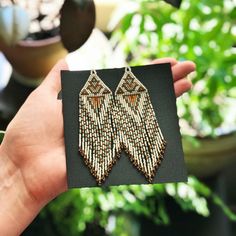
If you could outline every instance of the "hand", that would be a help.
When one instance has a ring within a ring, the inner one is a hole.
[[[57,95],[61,88],[60,79],[60,71],[69,69],[66,63],[63,59],[55,66],[43,82],[28,98],[16,115],[7,128],[3,142],[0,148],[0,228],[1,235],[17,235],[21,233],[39,212],[42,207],[55,197],[67,189],[66,174],[66,166],[64,142],[62,108],[62,102],[57,99]],[[193,62],[183,62],[179,63],[174,59],[166,58],[154,61],[154,63],[161,63],[170,62],[172,66],[172,70],[174,79],[174,85],[176,96],[179,96],[191,88],[191,82],[184,78],[196,68]]]
[[[191,81],[187,79],[188,74],[189,74],[194,71],[195,71],[196,66],[195,65],[192,61],[188,61],[178,62],[176,59],[172,58],[160,58],[162,59],[157,59],[152,62],[153,64],[166,63],[170,63],[171,65],[174,83],[174,88],[176,96],[177,97],[181,96],[184,93],[191,89],[192,85]]]
[[[64,70],[68,69],[67,65],[64,60],[58,63],[49,74],[40,86],[30,95],[7,128],[4,139],[0,148],[0,235],[20,235],[21,233],[35,217],[44,205],[48,203],[53,198],[66,190],[67,186],[66,181],[66,169],[63,130],[62,102],[56,98],[60,87],[60,70]]]

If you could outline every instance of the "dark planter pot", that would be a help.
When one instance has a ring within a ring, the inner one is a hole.
[[[62,45],[61,40],[59,36],[55,36],[44,40],[29,41],[29,40],[19,42],[17,45],[10,47],[1,41],[0,42],[0,49],[13,67],[13,73],[11,78],[7,86],[0,91],[0,129],[5,129],[10,120],[12,119],[20,107],[28,96],[36,86],[48,73],[58,60],[66,56],[67,52]],[[24,81],[23,83],[18,81]]]
[[[65,56],[68,52],[64,48],[61,42],[60,36],[56,36],[48,39],[32,41],[28,40],[19,42],[17,45],[10,47],[1,41],[0,42],[0,51],[2,51],[7,59],[10,63],[15,71],[21,75],[32,80],[45,77],[50,70],[57,61]]]

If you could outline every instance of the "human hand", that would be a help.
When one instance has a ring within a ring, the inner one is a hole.
[[[161,59],[157,59],[152,62],[153,64],[166,63],[170,63],[171,65],[172,72],[174,83],[174,88],[176,97],[178,97],[182,95],[184,93],[191,89],[192,85],[191,81],[187,79],[187,77],[191,72],[195,71],[196,66],[194,65],[196,64],[191,61],[187,61],[179,62],[175,59],[173,58],[159,58]]]
[[[8,126],[0,150],[0,235],[20,235],[22,232],[34,218],[45,204],[62,192],[66,190],[66,170],[63,129],[62,106],[61,101],[57,100],[57,95],[60,88],[60,70],[64,70],[68,69],[66,62],[62,60],[55,66],[40,86],[35,90],[30,95]]]
[[[21,233],[39,212],[42,207],[55,197],[67,189],[66,174],[66,165],[63,128],[62,105],[61,101],[57,99],[57,94],[61,90],[60,77],[60,71],[69,69],[66,63],[63,59],[55,66],[40,86],[30,95],[8,127],[2,145],[0,146],[0,228],[8,235],[17,235]],[[176,97],[191,88],[191,82],[184,78],[196,68],[193,62],[183,62],[179,63],[174,59],[170,58],[156,59],[153,63],[171,63],[173,75]],[[3,216],[4,220],[1,220]],[[9,226],[14,225],[14,227]]]

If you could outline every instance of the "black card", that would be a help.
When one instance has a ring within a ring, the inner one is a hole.
[[[187,182],[187,175],[184,160],[176,106],[176,100],[174,91],[171,67],[169,63],[141,66],[131,68],[133,73],[144,85],[148,90],[157,119],[163,135],[167,143],[163,161],[158,169],[155,177],[153,183]],[[89,169],[85,164],[83,158],[78,151],[79,107],[78,101],[79,93],[85,84],[90,74],[90,71],[62,71],[61,75],[62,87],[63,116],[64,120],[64,129],[66,156],[68,188],[81,187],[92,187],[97,186],[95,179],[90,173]],[[145,178],[131,163],[128,156],[122,151],[121,157],[114,166],[105,182],[102,186],[120,185],[127,184],[148,184]],[[97,74],[112,91],[114,93],[124,73],[125,68],[116,68],[114,69],[97,70]]]

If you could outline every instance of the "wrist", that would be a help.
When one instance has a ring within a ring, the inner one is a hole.
[[[33,199],[30,195],[25,185],[24,180],[22,176],[21,170],[11,161],[6,152],[3,145],[0,145],[0,235],[20,235],[21,233],[38,213],[43,206]]]

